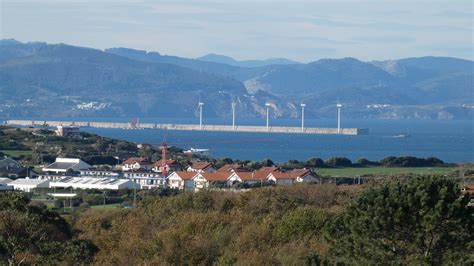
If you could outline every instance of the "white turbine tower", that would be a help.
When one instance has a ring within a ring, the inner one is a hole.
[[[300,105],[302,110],[301,111],[301,131],[304,132],[304,109],[306,105],[306,103],[305,105],[302,101]]]
[[[267,131],[269,131],[269,107],[272,105],[269,103],[267,103],[265,104],[266,108],[266,123]]]
[[[200,100],[198,104],[199,110],[199,124],[201,131],[203,126],[202,123],[202,111],[204,103],[203,104]]]
[[[236,108],[236,104],[233,100],[232,105],[232,127],[235,131],[236,126],[235,125],[235,114]]]
[[[337,104],[338,105],[336,105],[338,109],[338,118],[337,125],[338,123],[338,128],[337,132],[340,133],[341,127],[341,111],[342,103],[341,105],[338,101]]]

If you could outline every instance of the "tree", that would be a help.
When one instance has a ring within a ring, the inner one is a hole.
[[[473,231],[474,213],[472,207],[467,207],[468,197],[463,197],[458,186],[454,181],[440,177],[425,176],[412,178],[406,183],[387,184],[365,190],[356,201],[349,206],[332,222],[328,223],[326,239],[330,244],[330,253],[335,258],[344,262],[354,264],[422,264],[440,265],[447,262],[457,264],[467,261],[469,255],[472,251],[474,238]]]
[[[325,162],[326,165],[332,167],[348,167],[352,166],[352,163],[350,159],[343,157],[332,157]]]
[[[0,264],[19,264],[23,263],[34,264],[56,264],[60,262],[67,264],[90,263],[98,249],[92,243],[82,240],[73,240],[73,235],[68,223],[56,213],[41,207],[28,205],[29,201],[23,194],[16,192],[0,193]]]
[[[151,145],[146,144],[142,144],[142,146],[138,151],[138,155],[147,159],[148,160],[150,160],[154,153],[154,151]]]
[[[305,163],[307,167],[324,167],[324,162],[321,158],[315,157],[314,157],[310,159]]]

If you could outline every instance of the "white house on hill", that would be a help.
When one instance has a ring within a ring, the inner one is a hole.
[[[196,172],[182,171],[172,172],[168,177],[168,185],[170,188],[174,188],[187,191],[193,191],[194,189],[194,184],[193,177],[197,174]]]
[[[269,181],[273,181],[275,184],[280,185],[290,185],[296,182],[307,182],[316,181],[316,177],[313,176],[310,170],[306,169],[296,169],[286,172],[280,172],[278,171],[270,173],[267,177],[268,182]]]
[[[216,172],[216,169],[213,167],[211,163],[207,162],[194,162],[189,166],[188,166],[186,170],[192,172],[207,172],[209,173]]]
[[[122,163],[122,171],[138,171],[143,170],[147,171],[152,169],[152,165],[146,158],[140,157],[131,157]]]

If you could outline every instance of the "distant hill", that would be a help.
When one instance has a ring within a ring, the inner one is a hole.
[[[195,106],[200,99],[216,102],[206,107],[206,111],[213,115],[219,114],[221,106],[226,104],[230,105],[231,97],[247,94],[243,84],[233,79],[197,71],[170,64],[142,62],[115,55],[98,50],[60,44],[42,46],[30,54],[24,57],[14,58],[0,64],[0,95],[2,99],[2,103],[10,106],[29,105],[37,111],[30,110],[30,112],[48,116],[60,112],[65,115],[76,115],[83,112],[88,115],[92,112],[107,115],[133,116],[138,115],[150,116],[165,115],[194,115]],[[21,108],[18,113],[26,112],[26,108]],[[18,50],[13,46],[12,51]]]
[[[132,117],[137,116],[160,117],[191,117],[197,114],[196,104],[200,99],[206,103],[205,116],[229,116],[231,102],[236,101],[239,117],[252,117],[265,115],[265,102],[272,102],[272,117],[299,117],[299,102],[305,101],[308,117],[334,117],[334,105],[336,101],[342,102],[346,111],[344,115],[359,118],[378,118],[469,119],[474,116],[473,82],[474,78],[474,61],[443,57],[427,57],[380,61],[364,62],[354,58],[324,59],[306,64],[291,63],[284,60],[279,64],[237,66],[234,59],[217,55],[210,55],[198,60],[127,48],[111,48],[104,51],[62,44],[49,44],[37,42],[23,43],[10,39],[0,41],[0,117],[15,116],[87,116]]]
[[[235,66],[246,67],[259,67],[271,65],[279,65],[296,64],[300,63],[293,61],[283,58],[272,58],[264,60],[248,60],[238,61],[230,57],[222,55],[213,54],[209,54],[195,59],[202,61],[205,61],[218,63],[231,65]]]

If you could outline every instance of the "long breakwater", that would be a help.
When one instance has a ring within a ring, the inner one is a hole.
[[[154,129],[167,130],[190,131],[242,132],[267,133],[278,133],[301,134],[340,135],[363,135],[368,134],[368,128],[324,128],[306,127],[262,126],[247,126],[241,125],[237,126],[227,125],[206,125],[184,124],[171,124],[149,123],[138,123],[134,124],[130,123],[104,122],[96,122],[90,121],[86,122],[82,121],[55,121],[33,120],[7,120],[3,123],[8,126],[41,127],[73,126],[78,127],[108,128],[125,129]]]

